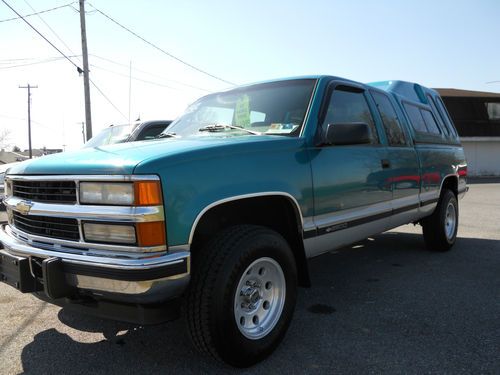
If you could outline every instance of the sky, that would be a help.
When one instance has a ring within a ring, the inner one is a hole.
[[[451,1],[407,0],[350,1],[324,0],[252,1],[86,0],[86,21],[91,79],[101,92],[91,86],[92,121],[94,134],[111,124],[120,124],[137,119],[175,119],[192,102],[205,94],[237,85],[282,77],[322,74],[334,75],[362,82],[398,79],[416,82],[431,87],[500,92],[500,51],[498,37],[500,33],[500,0]],[[0,0],[0,134],[8,131],[8,138],[0,146],[9,149],[15,145],[24,150],[28,147],[27,90],[18,86],[33,85],[31,114],[33,147],[76,149],[83,145],[82,124],[85,119],[82,78],[75,67],[20,19],[4,21],[17,16],[2,2],[5,1],[23,15],[64,5],[72,5],[25,18],[29,22],[77,65],[82,67],[80,25],[77,1],[65,0]],[[126,31],[98,12],[95,7],[164,51],[160,51]],[[171,55],[220,79],[199,72],[166,54]]]

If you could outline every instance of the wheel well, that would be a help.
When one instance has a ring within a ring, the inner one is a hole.
[[[447,189],[451,190],[455,195],[456,196],[458,196],[458,178],[455,176],[450,176],[446,177],[442,184],[442,186],[440,194],[442,195],[444,190]]]
[[[220,204],[208,210],[197,223],[191,246],[194,258],[196,255],[196,251],[214,235],[227,227],[242,224],[248,224],[261,225],[274,230],[282,235],[289,244],[293,252],[297,266],[299,286],[310,286],[310,280],[303,242],[301,215],[296,205],[288,197],[276,195],[277,196],[266,196],[241,199]]]

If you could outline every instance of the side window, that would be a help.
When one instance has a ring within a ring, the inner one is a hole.
[[[419,108],[415,106],[410,104],[404,103],[404,107],[410,119],[410,121],[413,127],[416,131],[423,132],[427,132],[427,129]]]
[[[373,145],[379,143],[378,134],[367,102],[363,92],[355,89],[350,90],[350,88],[342,86],[339,87],[335,88],[331,96],[326,115],[323,124],[324,129],[327,124],[340,123],[362,122],[367,124],[370,127]]]
[[[136,141],[142,140],[153,139],[158,135],[166,128],[167,124],[163,124],[165,125],[157,125],[149,127],[141,131],[141,132],[137,138]]]
[[[430,111],[424,109],[420,109],[423,118],[427,128],[430,133],[439,134],[441,133],[435,119],[433,115]]]
[[[448,126],[446,126],[442,117],[439,111],[438,111],[433,98],[429,95],[427,95],[427,98],[429,103],[432,108],[433,112],[436,114],[438,123],[440,127],[440,128],[444,130],[446,134],[450,134],[450,130],[449,130]]]
[[[393,105],[388,97],[384,94],[377,92],[371,91],[372,95],[379,111],[388,139],[390,145],[398,146],[399,145],[406,145],[406,141],[405,136]]]

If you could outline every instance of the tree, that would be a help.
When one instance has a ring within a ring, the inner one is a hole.
[[[5,148],[9,144],[8,142],[10,139],[10,135],[11,131],[8,129],[4,129],[0,131],[0,148]]]
[[[21,152],[21,149],[17,146],[13,146],[12,151],[13,152]]]

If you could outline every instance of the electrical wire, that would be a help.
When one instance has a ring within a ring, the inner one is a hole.
[[[0,20],[0,23],[16,20],[28,17],[45,13],[52,11],[57,10],[62,8],[71,6],[71,5],[76,3],[77,2],[73,2],[71,3],[70,3],[52,8],[29,14],[23,16],[19,15],[18,17],[15,17],[7,19]]]
[[[25,20],[23,16],[21,15],[4,0],[0,0],[22,19],[26,23],[39,35],[48,43],[55,49],[67,60],[73,65],[77,68],[78,73],[83,73],[83,70],[76,64],[65,54],[51,42],[41,33],[33,26],[29,22]],[[124,117],[128,122],[128,119],[117,107],[104,93],[97,85],[96,83],[89,78],[90,83],[94,86],[99,93],[108,101],[108,103],[112,105],[114,109]]]
[[[93,80],[89,78],[90,83],[94,86],[97,91],[107,100],[109,104],[113,106],[115,110],[119,113],[128,121],[128,117],[124,115],[110,99],[104,93],[93,81]]]
[[[76,64],[65,54],[51,42],[41,33],[32,25],[21,15],[4,0],[0,0],[15,13],[29,26],[41,37],[48,43],[73,65],[76,67],[78,72],[81,73],[84,71]]]
[[[166,55],[175,60],[189,67],[194,70],[220,81],[233,86],[236,84],[212,74],[185,61],[179,58],[144,38],[133,31],[129,28],[123,25],[110,16],[105,13],[94,6],[90,3],[87,4],[90,6],[103,16],[120,27],[128,32],[137,38]]]
[[[21,64],[12,65],[6,66],[0,66],[0,70],[4,70],[21,67],[35,65],[58,61],[59,60],[64,59],[64,57],[51,57],[53,58],[49,58],[38,61],[32,62],[28,62]],[[77,57],[82,55],[71,55],[73,56],[68,56],[71,57]],[[2,64],[1,61],[0,64]]]
[[[126,74],[121,73],[92,64],[88,64],[92,67],[117,75],[128,78],[130,77],[131,79],[158,86],[167,88],[178,91],[182,91],[181,89],[170,86],[152,81],[142,79]]]
[[[52,33],[66,48],[73,56],[77,56],[76,55],[72,50],[59,36],[50,26],[39,14],[36,14],[37,16],[46,26]],[[36,11],[27,0],[24,0],[25,4],[26,3],[35,13]]]
[[[173,80],[167,78],[147,71],[135,68],[132,68],[133,71],[139,72],[154,77],[162,79],[169,82],[190,88],[206,92],[211,92],[214,90],[210,90],[196,86]],[[94,54],[88,54],[97,58],[122,67],[129,68],[129,65],[122,64],[107,58],[102,57]],[[155,84],[155,82],[150,81],[146,80],[142,80],[142,81],[149,83]],[[125,75],[113,71],[109,70],[109,72],[121,75]],[[101,67],[93,65],[99,69],[107,70]],[[131,77],[134,79],[140,80],[142,79]],[[165,85],[159,85],[161,86],[170,87]]]

